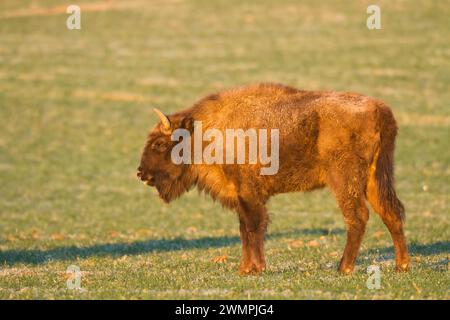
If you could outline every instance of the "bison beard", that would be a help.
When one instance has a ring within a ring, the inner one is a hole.
[[[183,193],[188,191],[193,185],[189,180],[188,182],[185,175],[176,179],[167,181],[168,180],[162,180],[160,181],[156,180],[155,185],[158,192],[160,198],[166,203],[168,203],[182,195]]]
[[[138,171],[139,178],[148,184],[156,187],[162,200],[169,202],[195,186],[210,195],[224,206],[235,211],[238,215],[242,245],[241,274],[258,274],[265,270],[264,238],[269,220],[266,204],[270,197],[280,193],[306,191],[327,186],[332,191],[343,214],[347,229],[347,239],[343,255],[338,270],[347,274],[353,271],[369,215],[366,202],[370,203],[375,212],[380,216],[391,234],[394,244],[397,271],[406,271],[409,267],[409,260],[403,228],[404,218],[404,209],[394,190],[393,161],[397,126],[391,111],[382,101],[354,93],[303,91],[277,84],[258,84],[225,91],[204,98],[190,108],[181,111],[167,117],[156,109],[161,122],[150,132]],[[227,129],[279,129],[279,171],[271,176],[260,176],[261,164],[174,164],[169,157],[174,144],[170,137],[173,130],[180,128],[191,130],[193,121],[201,121],[204,129],[213,128],[223,132]]]

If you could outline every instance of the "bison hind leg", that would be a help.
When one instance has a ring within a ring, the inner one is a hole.
[[[397,271],[407,271],[409,268],[409,258],[406,241],[403,228],[403,206],[389,206],[384,204],[379,194],[379,183],[376,177],[376,164],[377,159],[375,158],[374,162],[369,169],[367,187],[366,193],[368,202],[370,203],[374,211],[378,214],[389,231],[394,244],[396,267]],[[397,197],[395,200],[401,204]],[[392,185],[386,187],[393,188]],[[396,198],[395,192],[394,194]]]
[[[339,265],[339,271],[346,274],[350,273],[353,271],[365,231],[366,225],[369,218],[369,212],[366,205],[365,193],[367,177],[366,173],[367,165],[360,159],[346,159],[345,164],[330,169],[328,176],[328,185],[335,195],[338,204],[343,214],[347,232],[347,239],[343,255]]]

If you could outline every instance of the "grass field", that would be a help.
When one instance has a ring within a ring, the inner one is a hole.
[[[449,259],[450,255],[450,52],[449,33],[450,1],[376,1],[382,8],[382,30],[368,30],[366,8],[373,1],[255,1],[246,3],[237,0],[67,1],[28,1],[6,0],[0,2],[0,299],[35,298],[143,298],[158,299],[177,298],[200,299],[216,298],[335,299],[450,299]],[[305,194],[287,194],[273,198],[268,206],[272,219],[266,244],[268,271],[261,277],[242,277],[237,274],[240,247],[237,217],[194,190],[167,207],[134,176],[147,133],[156,121],[151,106],[169,113],[189,106],[204,95],[224,88],[262,81],[280,82],[301,88],[354,91],[381,98],[391,105],[401,127],[396,152],[397,190],[407,209],[406,231],[412,258],[412,270],[405,275],[394,272],[392,241],[377,215],[372,213],[354,275],[342,276],[335,271],[345,243],[344,221],[331,194],[326,190]],[[67,30],[65,8],[71,3],[81,4],[81,30]],[[71,264],[81,268],[81,290],[68,290],[66,269]],[[368,265],[381,266],[381,289],[369,290],[366,285]]]

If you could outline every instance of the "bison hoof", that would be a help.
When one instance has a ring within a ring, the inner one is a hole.
[[[347,275],[352,273],[354,268],[352,267],[350,267],[346,266],[348,267],[341,266],[343,267],[339,267],[338,272],[343,273],[341,274]]]
[[[396,271],[399,272],[405,272],[409,271],[409,264],[407,263],[402,263],[404,264],[400,264],[396,266]]]
[[[239,274],[243,276],[250,275],[259,275],[266,270],[264,265],[258,265],[253,263],[251,264],[245,265],[241,265],[241,267],[239,269]]]

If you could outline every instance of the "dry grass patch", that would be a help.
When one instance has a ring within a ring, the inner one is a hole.
[[[73,93],[73,97],[91,100],[113,101],[120,102],[139,102],[146,103],[151,101],[151,99],[145,96],[139,94],[127,92],[101,92],[90,90],[75,90]]]
[[[446,127],[450,126],[450,116],[438,115],[432,115],[412,113],[397,113],[396,116],[400,126],[402,125],[421,126],[433,126]]]
[[[29,6],[21,9],[8,11],[0,15],[0,18],[31,17],[38,16],[50,16],[55,15],[66,14],[67,6],[42,7],[36,4],[33,4]],[[82,13],[87,12],[98,12],[116,10],[126,10],[135,8],[142,4],[140,1],[104,1],[100,2],[89,2],[76,4],[80,7]]]

